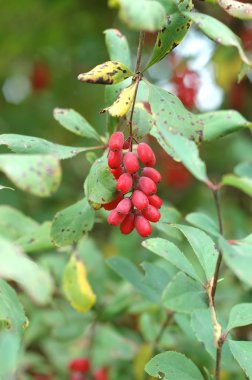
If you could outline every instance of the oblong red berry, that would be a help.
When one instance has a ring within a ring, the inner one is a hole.
[[[143,176],[144,177],[140,177],[138,184],[138,189],[140,190],[147,195],[150,195],[156,193],[157,189],[155,182],[151,179]]]
[[[104,209],[109,211],[114,209],[123,198],[123,196],[120,192],[116,197],[115,199],[110,202],[103,204],[102,205],[102,206]]]
[[[132,188],[133,182],[132,176],[128,173],[124,173],[118,178],[116,186],[117,190],[122,192],[124,194],[128,193]]]
[[[69,367],[68,365],[70,371],[79,371],[77,372],[85,373],[89,371],[90,369],[90,363],[89,359],[83,358],[76,358],[78,359],[74,359],[69,363]]]
[[[160,219],[161,215],[158,209],[155,207],[151,205],[149,205],[146,209],[142,210],[142,215],[148,220],[152,222],[156,222]]]
[[[108,223],[115,226],[119,225],[123,220],[125,217],[126,216],[122,214],[118,214],[118,213],[115,208],[114,210],[111,211],[107,219]]]
[[[122,150],[124,142],[124,134],[121,132],[119,131],[112,134],[109,140],[108,145],[110,149],[111,150],[115,152],[121,150]]]
[[[123,148],[124,149],[129,149],[130,145],[130,138],[128,138],[128,139],[124,141]]]
[[[132,195],[132,202],[135,207],[139,210],[141,210],[145,208],[149,205],[149,202],[147,196],[140,190],[135,190]]]
[[[120,167],[121,163],[122,163],[123,157],[122,151],[116,151],[118,152],[110,151],[108,157],[108,165],[111,169],[115,169],[119,167]]]
[[[138,156],[141,162],[146,166],[150,167],[155,165],[156,161],[155,155],[151,148],[148,144],[144,143],[140,143],[139,145],[138,143],[137,150]]]
[[[129,152],[124,155],[123,160],[124,166],[127,172],[131,174],[132,174],[136,173],[139,169],[140,167],[139,162],[136,156],[133,152]]]
[[[148,196],[149,204],[157,208],[161,208],[162,204],[163,203],[161,198],[155,194]]]
[[[130,211],[132,207],[132,203],[130,198],[125,198],[121,200],[116,207],[116,211],[120,214],[127,215]]]
[[[121,176],[120,175],[124,173],[124,168],[121,166],[117,167],[119,168],[114,169],[110,169],[110,171],[113,175],[115,179],[117,179]]]
[[[157,184],[161,181],[161,174],[155,169],[151,167],[145,167],[144,169],[143,167],[142,176],[144,176],[150,178]]]
[[[152,230],[152,228],[150,222],[143,216],[140,215],[135,218],[135,227],[140,236],[145,237],[149,236],[151,234]]]
[[[135,215],[133,213],[129,213],[125,218],[121,224],[120,225],[120,230],[122,234],[129,234],[134,230],[135,226]]]

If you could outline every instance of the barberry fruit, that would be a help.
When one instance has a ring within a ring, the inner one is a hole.
[[[132,207],[132,203],[130,199],[131,198],[125,198],[121,200],[116,207],[116,211],[120,214],[127,215],[130,211]]]
[[[149,167],[144,167],[142,172],[142,176],[149,177],[151,179],[157,184],[161,181],[161,175],[156,169]]]
[[[133,184],[133,180],[131,175],[128,173],[124,173],[118,178],[116,187],[118,191],[120,191],[124,194],[128,193],[132,188]]]
[[[152,228],[150,222],[143,216],[140,215],[135,218],[135,227],[137,231],[142,237],[146,237],[150,235],[152,231]]]
[[[108,377],[106,369],[102,368],[103,369],[97,370],[94,374],[94,380],[108,380]]]
[[[123,158],[123,156],[122,151],[116,151],[118,152],[110,151],[108,157],[108,166],[112,169],[117,169],[121,165]]]
[[[103,204],[102,206],[104,209],[109,211],[114,209],[123,198],[123,196],[120,192],[116,197],[115,199],[110,202]]]
[[[121,176],[120,175],[124,173],[124,168],[121,166],[117,167],[119,168],[114,169],[110,169],[110,171],[113,175],[115,179],[117,179]]]
[[[141,162],[146,166],[151,167],[155,165],[156,161],[156,159],[154,153],[148,144],[144,143],[140,143],[137,148],[138,156]]]
[[[135,207],[139,210],[141,210],[145,208],[149,205],[149,201],[147,197],[143,192],[139,190],[135,190],[132,195],[132,202]]]
[[[121,224],[120,225],[120,230],[122,234],[129,234],[134,230],[135,226],[135,215],[133,213],[129,213],[125,218]]]
[[[120,224],[123,220],[125,217],[125,215],[121,214],[118,213],[116,209],[115,209],[111,211],[109,215],[107,220],[109,224],[116,226]]]
[[[158,196],[155,194],[148,196],[148,198],[149,204],[157,208],[161,208],[162,204],[162,199]]]
[[[152,222],[156,222],[160,219],[161,215],[158,209],[155,207],[151,205],[149,205],[146,209],[142,210],[142,215],[148,220]]]
[[[156,185],[154,181],[148,177],[143,177],[145,176],[141,177],[140,178],[138,184],[138,189],[140,190],[147,195],[150,195],[156,193],[157,189]]]
[[[110,138],[109,141],[108,145],[110,150],[116,152],[120,150],[122,150],[124,143],[124,135],[123,133],[118,131],[118,132],[113,133]]]
[[[74,371],[84,373],[88,372],[90,369],[90,363],[89,359],[85,358],[78,358],[73,360],[69,363],[68,367],[70,371]]]
[[[131,174],[132,174],[136,173],[139,169],[140,168],[138,160],[136,155],[132,152],[129,152],[125,154],[123,160],[124,166],[127,172]]]
[[[128,139],[124,141],[123,148],[124,150],[129,149],[130,145],[130,138],[128,138]]]

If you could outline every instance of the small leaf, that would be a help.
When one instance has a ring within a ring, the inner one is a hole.
[[[194,363],[184,355],[180,353],[171,351],[167,351],[157,355],[149,361],[145,367],[145,371],[150,375],[160,379],[167,380],[203,380],[203,377],[201,373]]]
[[[55,156],[45,155],[34,155],[2,154],[0,157],[0,171],[4,172],[9,179],[18,187],[22,190],[38,196],[45,197],[49,196],[57,190],[61,179],[61,170],[59,162]]]
[[[204,33],[211,39],[217,43],[222,45],[235,47],[238,51],[243,62],[251,66],[252,63],[250,61],[243,50],[241,42],[238,36],[235,35],[231,29],[230,29],[224,24],[215,18],[201,13],[192,13],[184,12],[184,14],[192,19],[203,33]]]
[[[204,231],[213,236],[218,237],[220,234],[218,227],[214,220],[212,219],[206,214],[202,212],[193,212],[195,213],[191,213],[186,216],[185,220],[194,226]]]
[[[15,191],[16,190],[10,187],[8,187],[1,185],[0,186],[0,190],[7,189]]]
[[[66,297],[75,310],[82,313],[85,313],[90,310],[95,303],[96,297],[91,288],[87,278],[86,269],[84,263],[77,257],[73,255],[70,259],[68,263],[65,268],[63,276],[63,289]]]
[[[249,379],[252,379],[252,363],[251,359],[252,355],[252,342],[248,341],[237,341],[229,340],[228,343],[231,351],[235,359],[238,363]]]
[[[37,222],[30,218],[25,215],[18,210],[10,206],[2,205],[0,207],[0,235],[4,236],[8,240],[14,241],[30,233],[40,225]]]
[[[240,19],[247,20],[251,20],[252,18],[252,5],[250,4],[245,4],[239,1],[231,0],[218,0],[218,4],[228,13],[232,16]]]
[[[230,330],[234,328],[248,325],[252,324],[252,303],[241,303],[243,304],[238,304],[233,307],[230,312],[228,325],[226,330]]]
[[[146,248],[161,257],[168,261],[182,271],[198,281],[200,280],[192,265],[176,245],[169,241],[161,238],[153,238],[143,241],[142,245]]]
[[[129,86],[122,90],[115,101],[112,105],[101,110],[101,113],[108,112],[111,116],[116,117],[121,117],[127,114],[127,113],[130,109],[134,99],[135,93],[137,86],[137,81],[135,81]]]
[[[0,238],[0,277],[17,282],[30,297],[37,303],[41,305],[44,305],[48,303],[51,297],[53,289],[52,280],[48,273],[27,257],[24,254],[19,247],[1,237]]]
[[[131,65],[131,60],[130,51],[127,39],[125,37],[118,29],[108,29],[104,31],[106,44],[110,59],[113,61],[119,61],[123,63],[128,67],[132,66]]]
[[[99,135],[93,127],[88,123],[86,119],[73,109],[69,109],[55,108],[53,112],[54,117],[63,127],[79,136],[83,137],[84,138],[96,139],[97,141],[101,140]]]
[[[104,63],[97,66],[87,73],[83,73],[78,75],[78,79],[83,82],[98,84],[103,84],[110,85],[118,83],[128,78],[129,77],[134,75],[129,68],[120,62],[114,61],[108,61]]]
[[[162,59],[179,44],[183,39],[191,25],[191,21],[189,17],[183,15],[181,12],[186,11],[192,11],[193,5],[191,0],[182,0],[173,5],[173,10],[167,13],[168,15],[164,26],[158,34],[154,49],[153,54],[148,64],[143,71],[158,62]]]
[[[204,288],[196,281],[186,275],[182,272],[179,272],[168,285],[163,294],[163,301],[165,306],[169,309],[178,312],[186,313],[190,313],[197,309],[202,309],[207,307],[206,294]]]
[[[57,213],[54,218],[52,224],[51,232],[51,236],[53,243],[57,246],[64,246],[73,244],[77,242],[84,234],[92,229],[94,222],[94,210],[90,206],[86,198],[85,198]]]
[[[107,203],[114,199],[116,195],[116,182],[114,178],[109,169],[107,162],[107,153],[106,153],[94,162],[86,179],[84,184],[85,194],[89,202],[99,204]]]
[[[155,31],[160,29],[164,26],[165,16],[165,10],[163,6],[157,1],[151,0],[138,0],[137,2],[134,0],[119,0],[120,4],[120,8],[119,15],[122,20],[132,29],[149,31]]]
[[[247,195],[252,196],[252,179],[247,177],[239,177],[232,174],[228,175],[224,175],[222,178],[221,184],[224,185],[226,185],[234,187],[242,191],[247,194]]]
[[[252,179],[252,162],[243,162],[239,164],[234,168],[234,173],[239,176],[244,177],[246,177]]]
[[[52,243],[50,235],[51,227],[51,222],[44,222],[44,223],[36,227],[31,231],[19,238],[16,242],[25,252],[30,253],[47,250],[53,247],[53,243]]]

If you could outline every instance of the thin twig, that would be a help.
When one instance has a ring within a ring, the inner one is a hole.
[[[144,44],[145,36],[145,32],[141,31],[139,37],[139,41],[138,45],[137,56],[135,70],[135,74],[136,74],[140,71],[140,67],[141,63],[142,55]]]
[[[173,312],[168,312],[167,316],[165,320],[161,326],[160,330],[154,341],[152,345],[152,350],[155,355],[157,348],[157,347],[160,341],[161,340],[166,329],[170,323],[173,317]]]
[[[131,110],[129,123],[130,129],[130,151],[132,151],[133,141],[133,117],[135,106],[137,94],[140,80],[141,80],[141,76],[139,75],[138,75],[135,80],[136,80],[136,86],[133,101]]]

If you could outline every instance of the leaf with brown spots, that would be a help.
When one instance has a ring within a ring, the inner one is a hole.
[[[232,16],[241,19],[247,20],[251,20],[252,18],[252,4],[245,4],[239,1],[231,0],[217,0],[218,4],[228,13]]]
[[[108,61],[95,67],[90,71],[86,73],[79,74],[78,78],[80,81],[89,83],[110,85],[118,83],[128,78],[129,77],[134,75],[129,68],[120,62],[116,61]]]

